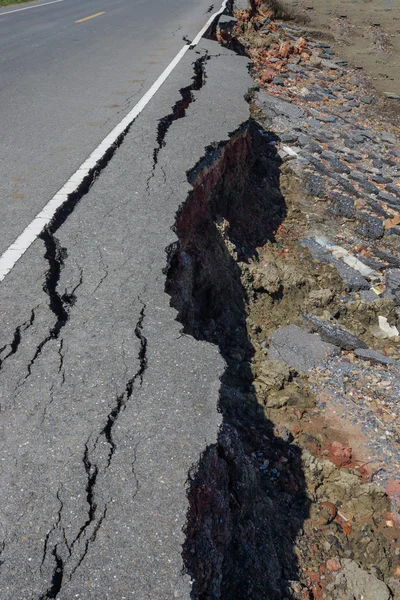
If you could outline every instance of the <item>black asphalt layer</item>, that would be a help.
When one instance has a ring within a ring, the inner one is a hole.
[[[0,286],[0,487],[2,491],[0,513],[0,600],[73,600],[134,600],[189,599],[192,584],[183,571],[181,548],[188,504],[186,495],[188,473],[208,444],[215,443],[221,418],[218,409],[219,382],[225,366],[216,347],[183,334],[165,289],[166,248],[177,239],[172,229],[177,211],[191,191],[187,175],[211,144],[222,142],[250,116],[245,96],[251,84],[246,59],[221,48],[216,42],[203,40],[198,48],[191,50],[134,124],[113,158],[66,220],[32,245]],[[180,90],[192,83],[195,61],[207,57],[205,83],[187,109],[185,117],[171,123],[161,149],[157,138],[159,122],[181,98]],[[118,41],[121,33],[108,45],[107,71],[125,80],[130,76],[126,46]],[[141,46],[152,40],[153,46],[170,43],[172,55],[181,42],[175,44],[173,36],[155,31],[152,36],[144,34]],[[83,153],[92,129],[72,125],[71,137]],[[168,2],[168,8],[185,4],[187,23],[191,11],[198,30],[197,17],[205,8],[204,3]],[[104,109],[90,108],[102,85],[95,83],[95,93],[88,98],[79,118]],[[112,45],[126,50],[119,70],[112,65],[118,61]],[[71,10],[81,3],[70,1],[70,18],[92,12]],[[160,5],[159,27],[165,24],[167,10]],[[106,3],[87,2],[95,13]],[[127,89],[115,80],[110,89]],[[123,15],[119,24],[127,39]],[[158,16],[154,1],[151,14]],[[153,152],[159,147],[156,165]],[[70,105],[71,124],[75,113]]]
[[[64,0],[32,9],[44,2],[0,8],[0,130],[1,134],[0,169],[0,255],[8,247],[99,144],[139,100],[184,45],[183,37],[192,40],[210,16],[207,12],[210,4],[207,0]],[[103,12],[98,17],[79,23],[75,21]]]

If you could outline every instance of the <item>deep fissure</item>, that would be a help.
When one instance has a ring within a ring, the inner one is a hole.
[[[55,600],[57,597],[61,589],[64,576],[64,563],[61,557],[58,553],[58,546],[56,545],[53,550],[52,554],[55,561],[55,565],[52,577],[51,587],[48,589],[46,593],[40,596],[39,600]]]
[[[250,297],[238,263],[247,264],[257,257],[257,248],[274,241],[274,234],[286,216],[285,202],[280,189],[280,160],[272,143],[276,138],[272,132],[261,132],[258,124],[250,121],[233,134],[230,141],[209,150],[205,156],[187,176],[194,189],[177,214],[175,229],[179,242],[168,249],[168,270],[166,287],[185,333],[217,345],[226,362],[226,368],[221,380],[219,407],[223,415],[223,425],[216,444],[206,449],[199,463],[190,475],[189,508],[183,557],[187,569],[194,582],[192,598],[200,600],[248,598],[253,600],[280,599],[288,593],[287,581],[296,578],[297,560],[293,551],[294,541],[308,510],[309,502],[305,494],[300,453],[296,447],[275,435],[274,426],[266,417],[254,394],[251,361],[254,352],[246,321]],[[253,456],[260,452],[272,462],[281,460],[294,466],[295,482],[290,472],[283,473],[278,490],[260,471]],[[271,506],[275,499],[279,503],[272,515]],[[290,495],[290,485],[298,490]]]
[[[68,321],[70,309],[76,304],[76,297],[75,293],[83,282],[83,270],[80,271],[80,279],[76,285],[70,293],[64,292],[61,296],[57,290],[61,272],[64,267],[67,256],[67,250],[61,246],[58,239],[46,229],[40,236],[44,242],[46,249],[45,257],[49,264],[49,268],[43,285],[43,289],[49,298],[49,307],[56,318],[56,322],[50,330],[48,335],[40,342],[33,357],[29,363],[27,369],[27,373],[22,383],[31,375],[32,369],[37,359],[41,354],[44,348],[49,341],[58,339],[61,331]]]

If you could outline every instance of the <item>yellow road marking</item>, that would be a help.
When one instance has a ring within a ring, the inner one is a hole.
[[[79,20],[75,21],[75,23],[81,23],[86,21],[105,14],[105,12],[100,12],[95,14],[84,18]]]

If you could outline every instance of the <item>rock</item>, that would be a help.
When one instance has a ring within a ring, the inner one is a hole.
[[[392,133],[387,131],[383,131],[381,134],[381,136],[382,140],[392,144],[396,144],[396,136]]]
[[[386,98],[396,100],[400,100],[400,95],[397,94],[392,92],[383,92],[383,94]]]
[[[326,321],[323,321],[312,315],[306,314],[303,316],[312,332],[318,332],[322,340],[346,350],[352,350],[359,348],[367,349],[369,347],[361,340],[335,323],[331,323]]]
[[[390,600],[391,596],[389,589],[385,583],[361,568],[358,565],[355,561],[348,559],[342,559],[343,573],[346,577],[348,590],[353,594],[354,598],[363,598],[363,600]]]
[[[263,91],[259,91],[255,96],[255,101],[256,103],[266,115],[273,119],[277,117],[281,117],[283,115],[288,118],[295,120],[301,119],[304,115],[303,110],[299,107],[288,102],[270,95]]]
[[[347,218],[352,218],[355,216],[355,212],[354,199],[350,197],[339,194],[332,194],[333,205],[330,208],[331,212],[340,216]]]
[[[397,186],[392,184],[389,184],[387,187],[388,190],[399,198],[400,198],[400,187]]]
[[[327,570],[331,572],[338,572],[341,568],[341,566],[338,560],[332,559],[328,559],[328,560],[326,563]]]
[[[375,174],[371,177],[373,181],[379,184],[383,184],[392,183],[393,181],[394,180],[388,177],[384,177],[378,174]]]
[[[362,96],[364,97],[360,97],[360,102],[370,105],[374,100],[375,99],[371,96]]]
[[[368,349],[360,349],[355,349],[355,356],[363,359],[373,363],[377,363],[385,365],[397,365],[396,361],[374,350]]]
[[[281,142],[286,143],[296,143],[298,139],[298,134],[294,133],[285,133],[281,135],[280,134],[280,138]]]
[[[275,360],[282,361],[299,371],[307,371],[325,362],[335,355],[339,354],[338,348],[331,344],[323,342],[318,334],[311,334],[304,331],[299,327],[295,325],[284,326],[275,331],[270,338],[270,347],[268,357],[271,360]]]
[[[400,269],[389,269],[386,273],[386,288],[383,297],[385,298],[389,298],[393,301],[396,306],[400,306]]]
[[[331,116],[319,115],[315,115],[315,118],[319,121],[327,123],[332,123],[336,122],[336,118],[335,117],[330,115]]]
[[[400,207],[400,203],[398,199],[396,197],[389,193],[384,191],[380,191],[378,195],[378,197],[387,203],[392,205],[396,207]]]
[[[343,446],[340,442],[334,441],[328,449],[330,454],[328,456],[330,461],[340,468],[345,467],[350,467],[352,460],[352,448]]]
[[[325,151],[323,151],[321,155],[321,157],[328,161],[329,165],[333,170],[334,172],[339,173],[345,173],[350,174],[351,170],[348,166],[337,158],[333,153]]]
[[[322,65],[326,67],[327,68],[335,70],[339,70],[339,66],[331,61],[327,60],[322,60]]]
[[[322,66],[322,59],[316,54],[313,54],[310,59],[309,64],[317,68]]]
[[[286,363],[279,360],[267,360],[262,363],[260,369],[261,373],[255,382],[266,390],[265,391],[269,393],[272,390],[281,390],[289,379],[290,375],[290,370]]]
[[[287,70],[294,73],[301,73],[304,71],[298,66],[293,64],[289,64],[287,67]]]
[[[383,224],[381,219],[377,217],[374,217],[364,212],[360,212],[358,216],[361,222],[361,223],[357,229],[357,233],[369,239],[377,240],[384,236],[384,229]]]

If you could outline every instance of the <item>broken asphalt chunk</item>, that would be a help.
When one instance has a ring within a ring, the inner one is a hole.
[[[268,354],[269,360],[278,360],[284,362],[299,371],[307,371],[316,367],[326,362],[332,357],[338,354],[340,351],[335,345],[323,342],[318,334],[311,334],[306,332],[296,325],[288,325],[278,329],[270,336],[270,348]]]
[[[312,332],[317,332],[320,336],[322,340],[339,347],[344,350],[353,350],[357,348],[367,349],[369,347],[364,342],[337,324],[324,321],[312,315],[306,314],[303,317]]]

